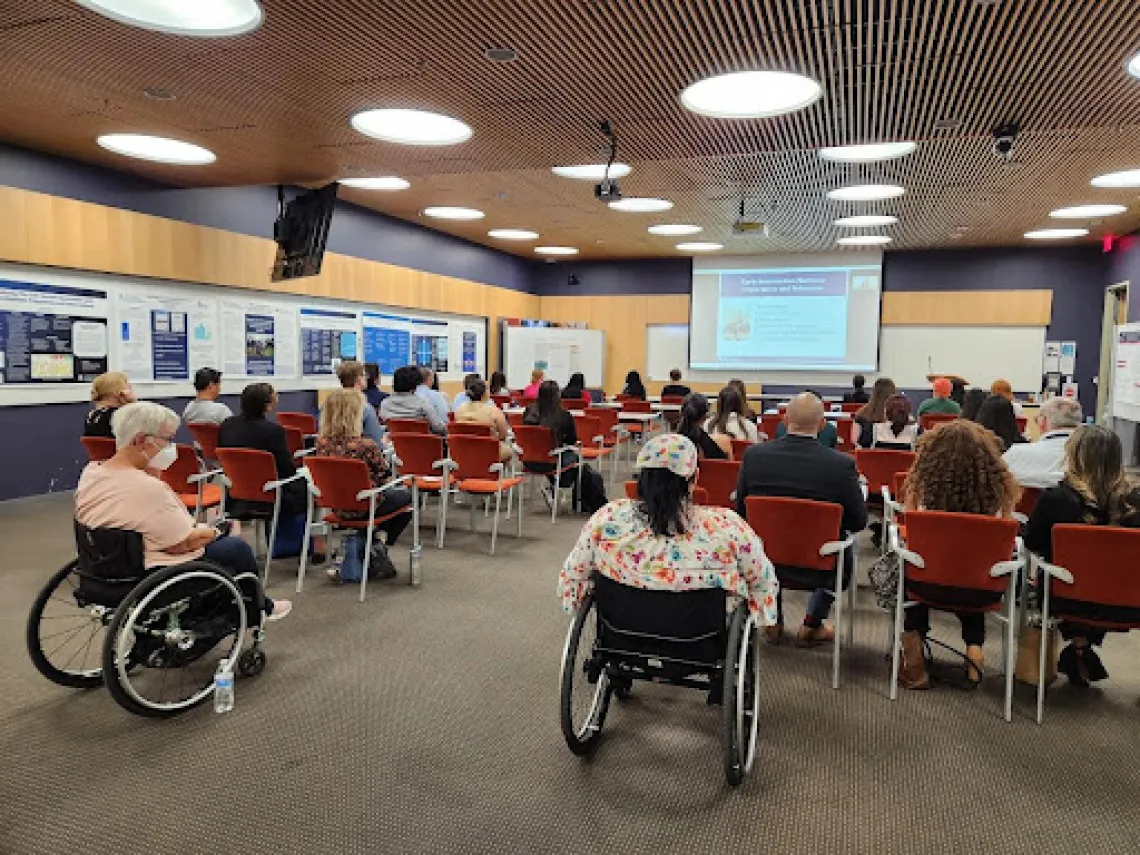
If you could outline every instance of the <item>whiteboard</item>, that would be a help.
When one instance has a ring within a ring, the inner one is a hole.
[[[1140,323],[1131,323],[1117,326],[1114,332],[1114,349],[1112,367],[1111,401],[1113,417],[1134,421],[1140,421]]]
[[[573,373],[580,372],[584,373],[587,387],[601,387],[604,383],[604,366],[605,344],[604,332],[600,330],[553,327],[531,327],[503,326],[504,367],[509,388],[520,389],[529,384],[532,370],[537,367],[545,370],[546,378],[565,385]]]

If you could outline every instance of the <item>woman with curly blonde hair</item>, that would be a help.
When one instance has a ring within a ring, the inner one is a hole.
[[[961,419],[943,424],[921,436],[916,443],[917,458],[905,482],[904,493],[908,509],[1010,517],[1020,494],[1020,488],[1003,461],[997,438],[978,424]],[[961,624],[969,667],[967,676],[975,686],[981,682],[984,663],[983,646],[985,638],[984,612],[976,610],[990,604],[993,595],[963,590],[958,596],[941,586],[936,594],[940,601],[953,600],[971,611],[955,612]],[[899,681],[905,689],[929,689],[923,654],[924,640],[929,630],[929,609],[925,604],[915,603],[906,609],[903,639],[903,666]],[[908,588],[921,596],[923,583],[909,582]]]

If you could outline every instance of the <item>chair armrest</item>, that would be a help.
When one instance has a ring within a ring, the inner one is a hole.
[[[489,467],[488,472],[495,474],[501,474],[505,468],[503,462],[496,462]]]
[[[308,480],[309,475],[308,470],[302,467],[294,475],[283,479],[267,482],[263,486],[263,491],[267,492],[276,490],[286,484],[300,479],[304,479]]]
[[[1023,513],[1016,511],[1012,511],[1011,517],[1021,525],[1026,525],[1029,519],[1027,515]]]
[[[442,469],[446,472],[456,467],[454,461],[449,458],[444,458],[433,462],[432,467],[434,469]]]
[[[315,448],[310,448],[306,449],[302,449],[294,452],[293,457],[296,459],[300,459],[306,456],[313,454],[316,450]]]
[[[219,469],[212,470],[192,475],[187,478],[187,483],[196,483],[208,480],[215,476],[223,475],[223,471]]]
[[[401,485],[410,481],[412,476],[400,476],[381,486],[365,490],[359,492],[356,497],[358,501],[363,501],[388,490]]]
[[[562,452],[571,451],[577,451],[579,446],[573,445],[569,445],[556,448],[549,452],[549,456],[560,456]]]
[[[889,532],[890,542],[890,551],[894,552],[902,558],[905,563],[909,563],[922,569],[925,565],[924,560],[921,555],[902,546],[899,540],[897,527],[891,527]]]
[[[1046,576],[1054,578],[1067,584],[1073,584],[1074,580],[1070,571],[1063,567],[1046,561],[1036,554],[1030,553],[1030,566],[1032,570],[1037,571],[1043,571]],[[1038,579],[1038,572],[1033,572],[1034,579]]]
[[[1015,574],[1021,567],[1023,563],[1019,560],[1009,560],[996,563],[991,567],[989,575],[994,578]]]
[[[854,545],[855,539],[855,535],[848,535],[845,539],[827,542],[822,545],[819,550],[820,556],[826,556],[835,554]]]

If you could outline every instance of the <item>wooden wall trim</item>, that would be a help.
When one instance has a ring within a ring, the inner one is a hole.
[[[1048,326],[1051,322],[1053,291],[1048,289],[1035,290],[986,290],[919,292],[887,292],[883,294],[882,326],[914,325],[947,326]]]

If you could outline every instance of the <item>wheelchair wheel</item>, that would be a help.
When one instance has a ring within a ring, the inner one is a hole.
[[[576,613],[567,635],[562,660],[561,683],[561,728],[568,746],[575,755],[584,756],[593,752],[598,742],[612,695],[612,687],[602,662],[595,652],[597,623],[592,593],[586,599]]]
[[[108,625],[114,615],[110,609],[97,605],[82,606],[76,596],[80,581],[77,561],[72,561],[52,576],[33,602],[26,627],[26,644],[32,662],[40,673],[56,684],[71,688],[92,688],[102,684],[101,658]]]
[[[746,605],[741,604],[733,614],[728,638],[723,679],[723,744],[725,775],[729,786],[738,786],[750,771],[754,761],[758,729],[757,711],[759,698],[759,682],[757,672],[757,627],[755,619],[748,611]]]
[[[214,673],[221,658],[235,659],[239,656],[247,627],[247,613],[241,592],[227,572],[209,563],[197,561],[164,569],[146,578],[123,599],[111,623],[103,653],[104,679],[113,698],[128,711],[149,717],[167,717],[194,707],[212,695]]]

